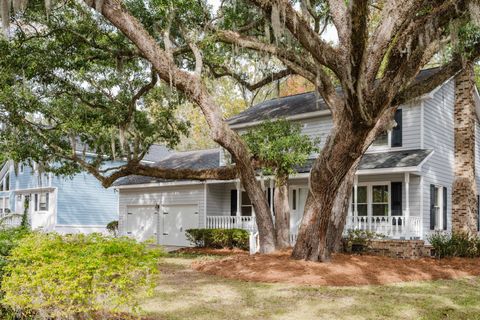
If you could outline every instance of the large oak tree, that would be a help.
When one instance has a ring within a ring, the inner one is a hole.
[[[262,252],[270,252],[275,249],[275,230],[264,192],[257,181],[249,153],[241,137],[230,128],[222,118],[221,108],[214,100],[204,81],[204,77],[229,76],[246,86],[254,88],[290,74],[298,74],[312,83],[331,111],[333,128],[311,170],[309,192],[293,258],[327,261],[337,244],[343,230],[353,178],[359,160],[376,136],[394,125],[393,116],[396,107],[428,92],[453,76],[467,64],[475,60],[480,53],[480,47],[477,24],[480,20],[478,0],[441,1],[429,0],[317,0],[305,0],[300,2],[281,0],[224,1],[216,14],[206,3],[188,0],[123,1],[117,0],[85,0],[84,4],[95,10],[126,37],[132,56],[149,63],[154,75],[200,108],[210,129],[212,138],[235,157],[235,171],[240,178],[255,208]],[[170,178],[186,177],[196,179],[232,177],[232,167],[220,172],[175,172],[144,167],[138,162],[118,167],[114,173],[101,175],[98,168],[79,162],[107,185],[119,177],[130,174],[148,174]],[[274,59],[284,68],[276,68],[266,78],[254,83],[238,72],[238,64],[245,60]],[[446,58],[435,74],[419,82],[414,80],[421,69],[435,58],[441,51]],[[332,43],[321,37],[329,23],[335,27],[338,39]],[[6,17],[4,4],[2,16],[5,24]],[[21,19],[21,13],[11,17]]]

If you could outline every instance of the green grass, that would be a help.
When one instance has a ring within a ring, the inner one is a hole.
[[[446,280],[423,282],[414,282],[382,286],[336,287],[305,286],[281,284],[268,284],[228,280],[223,278],[202,274],[191,270],[190,264],[197,259],[216,259],[212,257],[204,257],[192,255],[178,255],[165,258],[161,266],[162,274],[153,297],[146,300],[142,307],[145,313],[154,319],[204,319],[208,320],[223,319],[427,319],[480,319],[480,278],[467,278],[456,280]]]

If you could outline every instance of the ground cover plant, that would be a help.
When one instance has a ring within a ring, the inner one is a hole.
[[[106,237],[98,234],[61,236],[57,234],[34,233],[25,236],[12,251],[5,269],[5,274],[2,284],[3,304],[20,313],[32,311],[45,318],[62,319],[73,317],[88,317],[104,310],[112,312],[128,310],[136,313],[138,299],[152,290],[155,285],[155,278],[158,273],[158,260],[161,255],[161,251],[127,238],[118,238]]]

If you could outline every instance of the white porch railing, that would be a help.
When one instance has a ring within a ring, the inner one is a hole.
[[[404,217],[406,216],[348,216],[345,227],[345,231],[350,229],[371,231],[377,233],[385,235],[386,237],[400,239],[398,238],[403,238],[407,239],[419,237],[421,236],[421,221],[420,217],[414,216]]]
[[[254,231],[258,228],[256,228],[255,218],[251,216],[206,216],[206,228],[211,229],[209,228],[218,229],[244,229],[250,231]]]
[[[11,228],[20,226],[21,224],[23,214],[17,213],[10,213],[6,214],[0,214],[0,228]]]

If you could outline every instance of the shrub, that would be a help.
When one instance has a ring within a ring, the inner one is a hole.
[[[20,241],[18,246],[12,250],[10,260],[5,269],[5,277],[1,286],[4,293],[3,303],[18,311],[32,310],[46,318],[54,318],[61,319],[75,317],[89,317],[96,312],[104,310],[115,311],[128,309],[137,310],[139,293],[152,292],[155,282],[153,278],[157,273],[157,263],[161,253],[158,249],[151,249],[130,239],[106,237],[98,234],[61,236],[56,234],[32,233]]]
[[[347,236],[343,239],[344,251],[349,252],[355,251],[356,252],[360,252],[364,250],[369,244],[371,240],[379,239],[383,239],[384,235],[370,231],[355,229],[348,229],[347,232]]]
[[[112,221],[107,224],[106,228],[115,238],[118,234],[118,220],[114,220],[116,221]]]
[[[186,232],[187,239],[194,245],[197,247],[220,248],[237,248],[245,250],[248,250],[249,246],[249,235],[247,231],[242,229],[187,229]]]
[[[448,257],[480,257],[480,238],[474,236],[470,236],[465,233],[454,233],[450,234],[441,232],[436,232],[428,237],[428,241],[432,246],[435,252],[435,256],[439,258]]]

